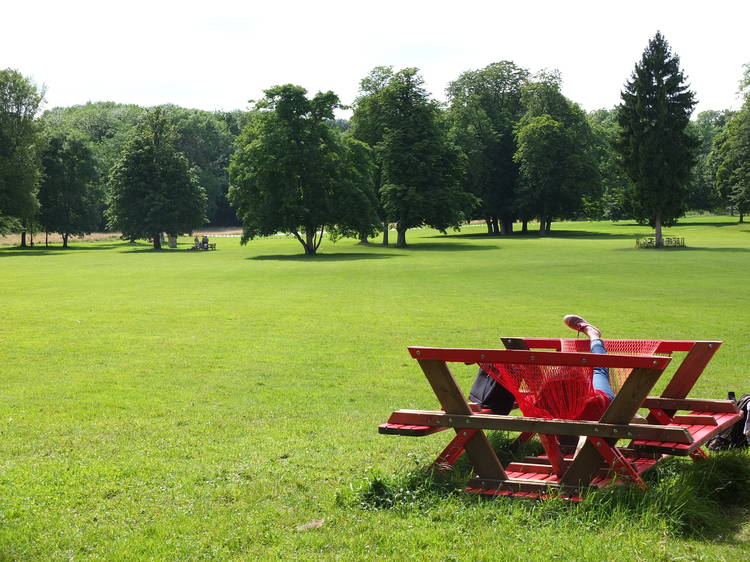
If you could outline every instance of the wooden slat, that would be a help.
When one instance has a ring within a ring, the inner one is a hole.
[[[410,354],[417,360],[432,360],[448,362],[475,363],[500,363],[595,367],[622,368],[665,369],[671,360],[670,357],[641,355],[596,354],[587,352],[529,351],[519,350],[445,348],[409,347]]]
[[[638,369],[633,371],[623,384],[622,388],[603,415],[599,422],[605,423],[623,424],[631,420],[643,401],[658,379],[662,371],[653,369]],[[561,479],[562,484],[573,487],[584,486],[590,482],[601,466],[605,464],[604,460],[593,444],[588,440]],[[613,446],[617,439],[606,439],[607,443]]]
[[[692,399],[684,398],[670,398],[649,396],[643,401],[643,408],[658,408],[671,411],[682,410],[700,410],[705,412],[718,413],[738,413],[735,403],[730,400]]]
[[[566,420],[481,414],[464,415],[450,414],[440,411],[400,410],[393,413],[389,421],[393,423],[410,424],[440,427],[471,428],[539,433],[561,435],[609,437],[619,439],[632,439],[670,441],[685,443],[692,442],[689,433],[682,428],[670,426],[641,424],[607,424],[599,422],[582,420]]]
[[[693,425],[706,425],[710,426],[714,425],[718,425],[718,423],[714,417],[709,415],[676,415],[672,417],[672,422],[676,424]]]
[[[696,341],[661,394],[662,398],[685,398],[693,387],[709,362],[722,343],[718,341]],[[653,423],[657,421],[654,415],[650,414],[648,415],[649,422]],[[665,410],[666,414],[670,416],[675,414],[675,409]]]
[[[514,492],[537,493],[543,493],[550,489],[555,489],[559,488],[559,483],[554,481],[544,480],[534,480],[519,478],[510,478],[503,480],[496,480],[476,478],[472,478],[467,485],[467,487],[486,490],[506,490]]]
[[[438,360],[428,360],[420,359],[419,363],[438,400],[446,413],[453,414],[470,415],[472,411],[469,405],[445,362]],[[477,474],[482,477],[501,480],[507,477],[492,447],[483,431],[479,431],[463,446]]]

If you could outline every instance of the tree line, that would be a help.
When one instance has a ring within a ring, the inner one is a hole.
[[[444,232],[474,218],[484,220],[489,235],[509,235],[516,226],[526,233],[530,221],[539,220],[539,235],[548,235],[554,219],[634,219],[654,226],[659,245],[662,226],[671,225],[688,210],[732,210],[742,222],[750,204],[750,64],[740,82],[744,102],[740,111],[705,111],[690,121],[696,98],[665,38],[659,32],[649,42],[621,94],[621,105],[587,113],[561,93],[561,76],[555,71],[531,72],[508,60],[465,72],[449,84],[444,105],[431,98],[417,68],[376,67],[362,79],[350,120],[335,119],[334,110],[343,107],[333,91],[309,96],[303,88],[290,84],[272,87],[248,111],[210,112],[168,105],[150,108],[104,102],[38,112],[45,94],[15,69],[0,70],[0,231],[58,232],[66,247],[69,237],[107,229],[120,231],[126,239],[150,238],[158,249],[161,233],[182,234],[207,225],[243,225],[243,241],[282,232],[295,236],[307,254],[316,254],[324,233],[333,238],[356,237],[365,243],[380,232],[387,245],[392,224],[396,229],[396,246],[406,246],[408,229],[427,225]]]

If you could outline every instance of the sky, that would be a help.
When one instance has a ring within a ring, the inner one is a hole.
[[[694,115],[708,109],[737,109],[740,104],[736,93],[745,63],[750,63],[750,3],[746,0],[683,1],[631,0],[624,2],[573,0],[512,2],[467,0],[383,0],[363,2],[359,0],[174,1],[42,0],[31,3],[7,2],[0,9],[0,68],[14,68],[46,89],[46,108],[83,104],[89,101],[111,101],[149,106],[167,103],[208,110],[248,109],[250,100],[262,98],[264,90],[276,84],[295,83],[311,92],[333,90],[345,105],[354,102],[360,81],[375,66],[418,67],[433,97],[445,101],[445,87],[463,72],[506,59],[532,71],[557,68],[562,74],[564,94],[588,111],[618,105],[621,90],[651,37],[660,29],[676,54],[698,100]]]

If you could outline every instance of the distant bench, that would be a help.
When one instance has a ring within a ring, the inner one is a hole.
[[[663,237],[664,247],[685,247],[685,241],[683,237]],[[636,241],[636,247],[641,248],[645,248],[656,247],[656,241],[655,237],[646,237],[644,238],[638,238]]]
[[[205,250],[216,250],[216,243],[208,243],[206,248],[202,244],[199,246],[193,246],[189,249],[194,250],[202,251]]]

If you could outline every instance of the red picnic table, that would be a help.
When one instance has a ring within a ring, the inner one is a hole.
[[[410,354],[419,364],[441,406],[441,410],[396,410],[379,429],[379,433],[421,437],[452,428],[457,434],[435,461],[437,468],[451,466],[466,452],[474,472],[466,491],[489,495],[544,497],[556,493],[576,500],[585,489],[600,488],[615,482],[629,482],[645,488],[642,474],[669,455],[690,456],[696,461],[706,457],[702,446],[712,437],[741,418],[733,401],[697,399],[687,397],[722,342],[718,341],[646,340],[604,340],[608,354],[588,353],[589,340],[562,338],[501,338],[506,349],[472,349],[408,347]],[[545,417],[496,415],[468,402],[448,367],[449,363],[477,364],[521,399],[540,385],[592,376],[594,367],[609,368],[617,393],[599,420],[556,419],[553,412]],[[487,438],[485,430],[520,432],[519,441],[527,440],[536,434],[540,437],[546,453],[502,466]],[[687,353],[660,395],[648,396],[669,363],[674,352]],[[582,436],[586,441],[579,450],[560,444]],[[646,417],[638,417],[639,408],[649,411]]]

